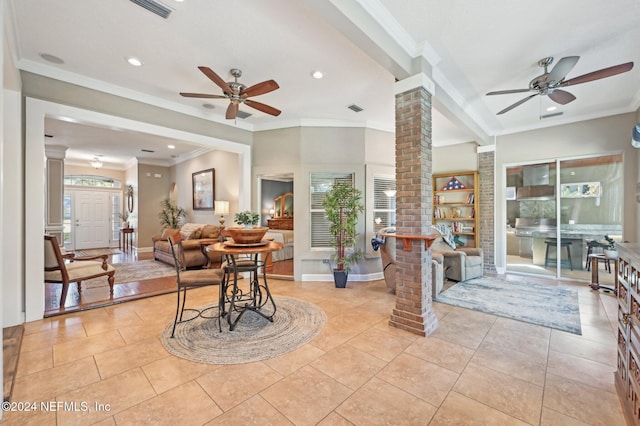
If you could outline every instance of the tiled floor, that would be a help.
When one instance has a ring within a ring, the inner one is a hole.
[[[193,363],[169,355],[158,340],[163,327],[172,320],[176,295],[166,295],[27,323],[14,392],[14,401],[28,402],[55,401],[59,403],[82,402],[89,408],[58,405],[59,411],[5,412],[3,424],[78,424],[123,425],[142,424],[313,425],[450,425],[473,424],[496,425],[578,425],[582,424],[625,425],[612,376],[616,366],[615,297],[590,290],[586,285],[557,284],[579,289],[583,336],[579,336],[538,326],[436,303],[440,326],[431,337],[423,338],[387,326],[394,299],[382,281],[350,284],[348,289],[334,289],[333,284],[270,280],[273,293],[308,300],[324,309],[329,320],[320,336],[292,353],[262,362],[222,366]],[[190,303],[207,304],[213,289],[191,290]]]

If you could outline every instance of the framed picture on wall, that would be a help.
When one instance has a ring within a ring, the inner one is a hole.
[[[193,204],[193,210],[213,210],[214,206],[215,173],[214,169],[200,171],[192,174]]]

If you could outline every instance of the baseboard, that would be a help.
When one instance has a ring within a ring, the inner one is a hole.
[[[384,276],[382,272],[375,272],[377,273],[365,274],[349,274],[348,281],[354,281],[361,282],[374,281],[384,279]],[[301,281],[326,281],[333,282],[334,279],[333,274],[303,274],[301,277]]]

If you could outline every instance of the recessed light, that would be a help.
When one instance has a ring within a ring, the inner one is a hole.
[[[312,72],[312,77],[316,79],[320,79],[323,78],[324,75],[322,71],[317,70]]]
[[[171,149],[175,149],[175,145],[168,145],[168,148]]]
[[[127,57],[126,59],[129,64],[133,66],[139,67],[143,65],[143,62],[139,59],[135,57]]]
[[[546,108],[546,111],[551,112],[549,111],[554,111],[558,108],[555,106],[550,106]]]
[[[64,61],[60,58],[56,56],[49,54],[45,53],[41,53],[40,56],[40,57],[49,62],[57,64],[64,64]]]

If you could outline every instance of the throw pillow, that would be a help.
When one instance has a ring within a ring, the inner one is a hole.
[[[442,235],[442,239],[453,249],[455,250],[456,248],[456,244],[454,240],[454,237],[451,230],[448,226],[441,224],[435,224],[437,225],[432,225],[432,226],[436,231]]]
[[[202,229],[201,238],[211,239],[215,239],[218,238],[220,232],[220,228],[218,226],[212,225],[205,225]]]
[[[200,239],[201,237],[202,230],[200,228],[192,232],[188,239]]]
[[[181,227],[180,231],[181,237],[185,240],[189,239],[192,233],[197,230],[202,228],[204,226],[200,224],[191,223],[187,223]]]

